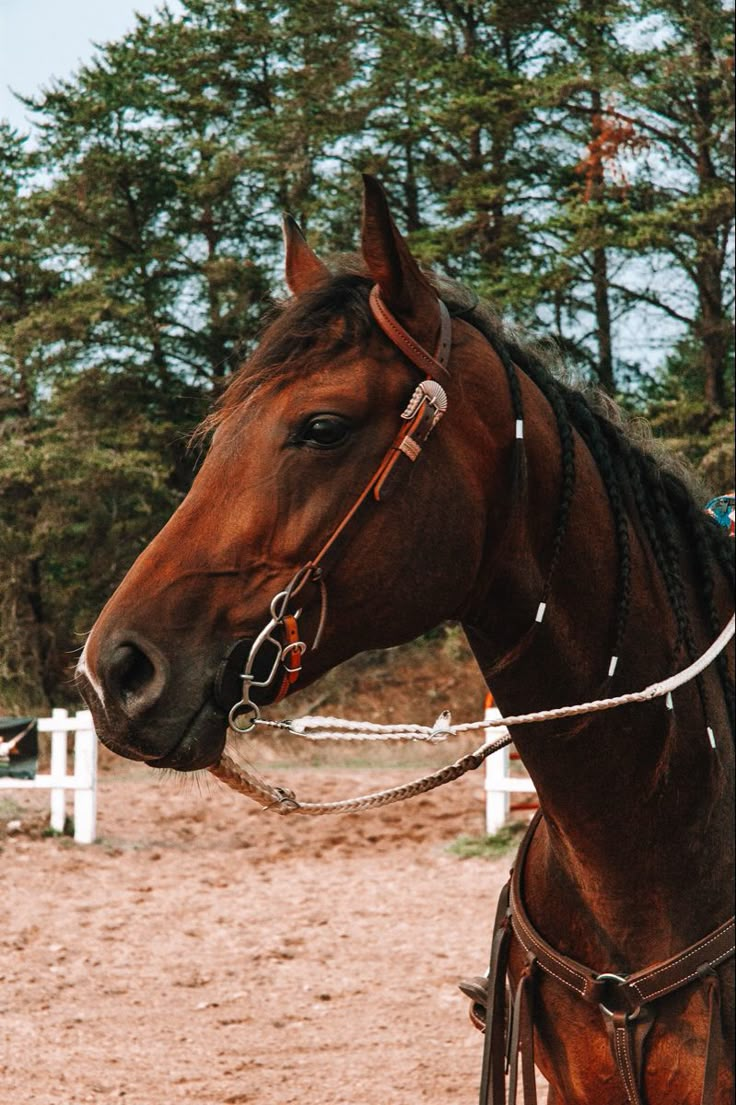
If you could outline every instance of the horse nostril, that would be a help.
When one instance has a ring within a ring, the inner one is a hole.
[[[125,696],[134,695],[151,681],[155,671],[154,666],[148,657],[138,648],[130,643],[118,647],[114,656],[110,674],[115,680],[121,693]]]
[[[166,681],[164,666],[157,658],[157,652],[150,647],[128,641],[116,645],[109,658],[105,674],[105,681],[108,691],[112,693],[129,717],[138,715],[155,704],[160,696]]]

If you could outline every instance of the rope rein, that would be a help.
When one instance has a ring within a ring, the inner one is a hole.
[[[441,714],[434,726],[404,725],[384,725],[327,717],[304,717],[289,721],[256,720],[256,724],[312,739],[386,739],[439,741],[462,732],[503,728],[580,716],[667,696],[670,709],[672,692],[703,672],[723,650],[734,635],[736,617],[732,615],[728,623],[716,639],[700,657],[683,670],[642,690],[600,700],[525,714],[453,725],[448,711]],[[354,812],[381,807],[422,794],[477,768],[492,754],[512,742],[512,736],[507,733],[437,771],[406,784],[354,798],[331,802],[300,802],[291,790],[270,785],[236,763],[226,751],[209,770],[217,778],[236,791],[283,815],[295,813],[307,816]],[[715,734],[708,726],[710,747],[716,748]]]
[[[299,640],[298,621],[301,610],[289,615],[288,606],[308,581],[319,584],[321,597],[320,623],[312,648],[316,648],[326,620],[325,572],[334,563],[346,531],[366,502],[383,502],[420,456],[425,442],[447,410],[446,380],[452,341],[452,322],[445,304],[437,298],[439,334],[434,353],[428,352],[406,331],[384,302],[378,284],[370,291],[369,304],[374,320],[390,341],[424,376],[401,415],[403,424],[370,479],[317,554],[299,569],[284,591],[277,593],[270,605],[271,619],[253,641],[240,641],[228,655],[218,683],[227,683],[227,663],[240,646],[248,649],[244,669],[238,674],[243,686],[240,698],[229,708],[228,725],[233,733],[245,734],[259,725],[280,729],[310,740],[415,740],[438,741],[462,732],[503,728],[505,734],[442,769],[410,783],[358,798],[326,803],[299,802],[291,790],[271,786],[236,763],[226,750],[210,771],[230,787],[283,814],[297,813],[310,816],[375,808],[421,794],[477,768],[490,754],[512,742],[508,727],[578,716],[668,695],[667,704],[671,709],[671,692],[700,673],[723,648],[734,632],[734,618],[706,652],[681,673],[637,692],[578,705],[452,726],[449,713],[442,714],[433,727],[411,725],[385,726],[320,716],[281,722],[262,720],[259,705],[251,696],[252,689],[270,687],[281,673],[281,684],[271,702],[282,699],[301,672],[301,656],[308,646]],[[563,451],[563,493],[549,570],[531,633],[542,623],[550,597],[550,587],[564,538],[575,479],[573,440],[559,399],[544,392],[556,415]],[[499,354],[508,374],[515,418],[515,444],[523,449],[524,435],[523,405],[515,368],[502,346]],[[256,661],[266,643],[277,652],[268,672],[257,672]],[[711,727],[706,725],[710,746],[716,749],[716,738]],[[618,655],[610,658],[609,677],[616,671]]]

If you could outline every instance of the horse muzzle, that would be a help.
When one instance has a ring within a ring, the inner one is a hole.
[[[198,770],[210,766],[219,759],[226,739],[226,726],[222,711],[216,707],[210,691],[211,681],[205,682],[206,694],[199,679],[188,673],[202,669],[201,657],[194,657],[177,672],[158,648],[139,634],[127,633],[118,639],[104,642],[99,652],[83,653],[76,674],[77,687],[92,713],[96,732],[102,743],[116,754],[154,766],[186,771]]]

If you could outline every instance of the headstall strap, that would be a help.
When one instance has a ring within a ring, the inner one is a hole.
[[[228,721],[235,732],[248,733],[260,715],[258,705],[251,699],[251,689],[269,687],[278,679],[277,693],[270,701],[281,701],[301,673],[301,656],[307,647],[299,639],[298,614],[287,613],[287,606],[308,581],[319,585],[321,606],[320,624],[311,647],[316,648],[322,633],[326,611],[325,573],[334,562],[342,546],[346,529],[364,503],[371,497],[377,502],[386,500],[398,484],[407,467],[400,460],[412,465],[418,459],[429,436],[447,410],[447,396],[437,377],[446,377],[451,348],[452,326],[448,308],[437,298],[440,332],[435,352],[431,354],[415,341],[384,304],[377,285],[371,289],[369,300],[372,313],[377,323],[390,340],[427,377],[417,387],[401,416],[402,424],[393,441],[367,484],[314,558],[299,570],[283,592],[276,596],[271,605],[271,620],[252,643],[241,676],[243,687],[242,698],[229,710]],[[267,642],[278,651],[277,660],[265,681],[256,681],[253,674],[256,656]]]
[[[515,1105],[517,1094],[517,1069],[520,1050],[525,1103],[535,1105],[533,1038],[533,1002],[536,979],[541,971],[600,1011],[611,1046],[613,1059],[625,1089],[628,1105],[644,1105],[641,1087],[643,1044],[655,1018],[650,1003],[689,984],[703,984],[708,990],[709,1019],[701,1099],[702,1105],[714,1105],[722,1031],[720,1020],[720,986],[716,968],[734,954],[734,916],[679,954],[627,976],[596,972],[553,949],[535,929],[522,902],[523,869],[531,841],[543,814],[536,814],[520,847],[517,861],[499,901],[494,929],[486,999],[486,1026],[480,1098],[480,1105],[506,1105],[505,1071],[510,1070],[509,1103]],[[506,1017],[503,996],[512,937],[518,939],[527,959]],[[481,1002],[473,989],[473,1023],[477,1023]]]
[[[394,317],[382,301],[378,286],[374,286],[370,294],[369,301],[374,318],[389,338],[427,378],[419,384],[401,416],[402,424],[389,448],[363,490],[346,513],[325,544],[311,562],[312,572],[319,571],[322,578],[329,567],[334,563],[341,548],[346,529],[364,503],[371,497],[376,501],[385,501],[399,482],[397,476],[406,471],[406,466],[396,464],[402,458],[412,464],[417,459],[425,442],[447,409],[447,397],[443,387],[434,378],[434,373],[446,376],[451,344],[451,320],[446,306],[438,298],[437,302],[440,318],[440,334],[434,357],[419,346]]]
[[[411,360],[414,365],[428,377],[440,380],[447,377],[447,368],[451,347],[451,321],[448,309],[441,300],[437,300],[440,317],[440,333],[435,351],[433,355],[416,342],[414,338],[405,330],[383,302],[378,285],[374,285],[370,293],[369,302],[374,319],[392,343]]]
[[[441,386],[432,380],[428,380],[419,385],[402,416],[407,424],[400,429],[383,461],[373,488],[373,496],[376,501],[385,501],[395,489],[403,475],[403,466],[396,463],[403,458],[413,463],[419,458],[425,442],[447,409],[447,401],[445,393]]]
[[[371,290],[369,301],[374,318],[387,337],[427,378],[415,390],[401,417],[408,424],[401,427],[380,466],[373,483],[373,496],[376,501],[386,501],[401,481],[404,465],[398,463],[402,458],[414,463],[420,455],[424,444],[447,409],[447,395],[438,378],[446,378],[451,345],[451,321],[448,309],[441,300],[437,300],[440,318],[440,332],[434,356],[417,343],[387,308],[381,297],[379,288],[376,284]]]
[[[284,614],[282,624],[284,643],[281,653],[281,658],[284,670],[281,684],[274,702],[280,702],[286,695],[290,686],[296,682],[302,669],[301,661],[303,650],[300,646],[298,624],[295,616],[291,614]]]

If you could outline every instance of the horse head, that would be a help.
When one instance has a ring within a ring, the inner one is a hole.
[[[488,503],[487,486],[503,483],[514,447],[514,417],[502,368],[496,384],[475,366],[481,335],[458,319],[452,321],[452,354],[447,365],[448,324],[436,289],[415,261],[393,221],[383,190],[374,179],[365,177],[361,255],[332,273],[312,252],[292,219],[285,219],[286,281],[292,295],[265,331],[254,354],[234,378],[207,426],[214,431],[208,453],[188,495],[162,530],[137,559],[93,626],[77,672],[101,739],[117,753],[159,766],[191,771],[217,762],[225,741],[227,713],[240,698],[243,660],[271,618],[273,598],[286,590],[300,621],[301,687],[358,652],[408,641],[471,605],[488,529],[501,523],[504,495]],[[275,688],[253,689],[253,702],[272,700]],[[395,325],[404,336],[404,353],[385,332]],[[428,386],[428,366],[444,340],[445,348]],[[430,359],[419,368],[408,341]],[[494,400],[480,411],[477,396],[495,392]],[[264,653],[258,662],[270,670],[271,658]]]

